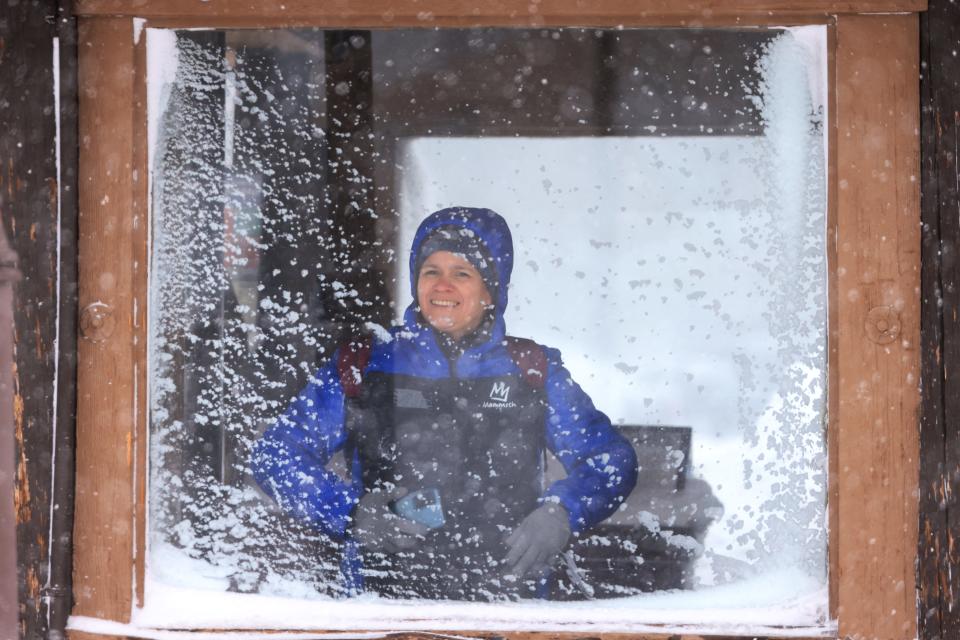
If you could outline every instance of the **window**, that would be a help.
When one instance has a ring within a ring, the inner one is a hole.
[[[509,331],[560,346],[568,369],[594,402],[644,451],[641,478],[620,511],[582,532],[560,577],[551,598],[615,597],[620,610],[630,595],[686,587],[701,602],[706,588],[737,584],[744,603],[779,610],[784,594],[768,587],[791,572],[789,600],[803,599],[807,625],[823,625],[826,618],[825,438],[826,308],[825,94],[809,95],[825,83],[825,27],[794,30],[459,30],[209,32],[147,31],[150,87],[158,101],[151,168],[154,186],[151,327],[151,511],[147,591],[181,589],[193,601],[215,582],[228,591],[304,596],[312,616],[345,591],[339,536],[318,533],[314,517],[295,525],[250,486],[250,447],[359,324],[399,325],[410,296],[405,257],[419,221],[431,211],[466,202],[503,211],[514,231],[516,265],[510,286]],[[665,437],[659,448],[639,433],[683,433],[685,445]],[[636,609],[668,608],[662,597],[634,599]],[[176,70],[172,82],[156,87],[153,77]],[[664,623],[678,615],[657,611],[644,617]],[[611,620],[598,601],[594,617]],[[546,480],[561,473],[554,458]]]
[[[431,209],[468,200],[500,210],[510,222],[517,248],[508,328],[561,348],[573,376],[639,449],[661,460],[673,497],[667,513],[703,509],[696,531],[675,531],[629,499],[622,516],[678,547],[655,578],[676,571],[678,585],[707,587],[762,568],[766,596],[806,596],[785,616],[736,621],[771,626],[784,624],[829,632],[826,584],[825,493],[842,493],[851,470],[841,435],[867,433],[839,422],[859,396],[844,392],[859,369],[844,376],[835,356],[826,368],[827,298],[840,290],[850,305],[868,295],[867,338],[885,354],[898,343],[912,310],[889,291],[872,292],[867,280],[844,289],[846,251],[859,251],[861,241],[840,241],[827,288],[826,259],[831,253],[826,167],[844,143],[829,151],[827,97],[837,90],[839,127],[843,128],[843,91],[831,87],[828,38],[841,25],[752,30],[512,29],[349,31],[136,31],[150,143],[129,141],[141,172],[151,168],[150,299],[133,284],[137,335],[150,341],[150,356],[139,346],[133,388],[140,430],[150,414],[149,517],[133,517],[142,567],[133,574],[147,583],[136,622],[148,626],[222,627],[215,619],[172,620],[150,605],[171,594],[157,584],[310,598],[340,596],[336,541],[290,520],[255,491],[247,476],[247,450],[324,357],[361,326],[390,326],[409,301],[405,263],[412,227]],[[435,605],[425,610],[437,628],[544,627],[543,615],[499,604]],[[723,624],[731,618],[644,615],[642,602],[696,609],[697,590],[603,601],[619,625]],[[265,627],[353,627],[371,605],[343,599],[315,622],[296,617],[287,606],[266,607]],[[678,50],[700,62],[680,67],[674,85],[622,62],[633,54],[655,69]],[[832,298],[830,353],[841,355],[848,324],[865,322]],[[486,82],[482,73],[457,73],[451,59],[475,64],[492,53],[514,72]],[[675,584],[628,584],[625,570],[595,582],[630,595]],[[593,93],[562,79],[577,62],[600,70]],[[589,579],[591,551],[606,539],[586,532],[573,556]],[[826,478],[823,420],[831,403],[831,464],[841,477]],[[843,562],[843,529],[832,528],[831,567]],[[143,431],[131,444],[131,459],[147,457]],[[567,295],[584,303],[551,312],[552,300]],[[842,605],[843,582],[832,573],[833,606]],[[569,624],[590,623],[582,609],[569,605]],[[142,282],[145,253],[126,266]],[[851,179],[838,181],[839,216]],[[136,180],[133,201],[143,208],[143,183]],[[466,95],[490,108],[463,110]],[[758,509],[748,499],[759,494],[774,508]],[[167,92],[153,77],[170,71]],[[831,523],[845,503],[831,499]],[[160,52],[180,57],[175,69]]]

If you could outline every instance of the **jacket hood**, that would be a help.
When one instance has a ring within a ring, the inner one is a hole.
[[[501,318],[506,308],[508,296],[507,292],[512,270],[514,258],[512,236],[505,219],[493,210],[483,208],[453,207],[434,212],[422,221],[416,233],[411,247],[409,260],[410,285],[415,307],[417,298],[417,258],[423,243],[434,230],[443,227],[457,227],[471,231],[484,243],[495,265],[498,281],[496,289],[495,314]]]

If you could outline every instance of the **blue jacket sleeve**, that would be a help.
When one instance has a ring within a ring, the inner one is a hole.
[[[336,366],[333,360],[316,372],[308,385],[290,404],[280,417],[253,446],[251,454],[251,470],[256,481],[283,508],[297,518],[309,522],[331,536],[342,538],[350,522],[350,515],[361,494],[359,482],[345,482],[335,473],[326,469],[326,465],[334,454],[345,446],[346,438],[344,423],[344,396]]]
[[[545,388],[548,404],[546,431],[548,447],[566,469],[567,477],[552,484],[545,493],[544,501],[556,500],[568,511],[572,533],[578,533],[604,520],[625,500],[636,484],[638,471],[635,451],[628,441],[613,428],[608,417],[594,407],[592,400],[572,378],[562,364],[559,351],[547,348],[548,368]]]

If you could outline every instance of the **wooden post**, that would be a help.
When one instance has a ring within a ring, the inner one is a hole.
[[[135,258],[135,217],[131,208],[134,196],[134,45],[133,22],[130,18],[106,18],[82,21],[79,26],[79,66],[81,151],[79,188],[80,336],[78,348],[77,463],[74,582],[75,614],[128,622],[132,608],[134,505],[134,465],[136,352],[134,342],[133,265]]]
[[[837,427],[837,521],[829,524],[836,530],[839,636],[855,638],[916,638],[915,544],[917,532],[919,333],[919,142],[917,132],[919,117],[918,19],[916,15],[838,16],[836,65],[837,239],[836,285],[839,322],[833,340],[839,396],[838,415],[831,423]]]
[[[61,185],[71,183],[69,160],[57,168],[57,106],[54,95],[54,39],[57,35],[57,1],[37,0],[6,5],[2,11],[4,25],[0,59],[0,217],[6,237],[18,257],[22,278],[16,288],[12,311],[13,326],[11,347],[12,362],[4,357],[0,378],[12,385],[12,406],[0,404],[3,430],[11,419],[15,458],[3,459],[15,465],[15,490],[2,490],[3,499],[14,508],[17,546],[16,570],[0,569],[0,585],[17,584],[16,598],[11,602],[19,619],[16,631],[24,638],[41,637],[47,630],[47,610],[53,590],[48,552],[58,541],[50,540],[51,518],[70,513],[70,496],[53,511],[51,482],[55,434],[69,433],[72,402],[66,399],[72,387],[72,343],[61,329],[70,322],[63,303],[70,280],[60,272],[59,256],[68,262],[71,251],[58,252],[58,243],[71,244],[62,238],[60,217],[71,218],[70,208],[62,200]]]

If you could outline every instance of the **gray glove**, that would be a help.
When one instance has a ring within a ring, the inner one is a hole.
[[[568,512],[557,503],[545,503],[525,517],[506,539],[508,551],[505,560],[508,574],[521,577],[529,573],[537,573],[543,571],[557,554],[563,550],[571,535]]]
[[[401,489],[392,491],[372,491],[367,493],[360,499],[355,512],[353,534],[363,547],[370,551],[381,551],[393,554],[414,548],[429,531],[429,527],[397,515],[390,508],[390,502],[403,496],[407,491]]]

